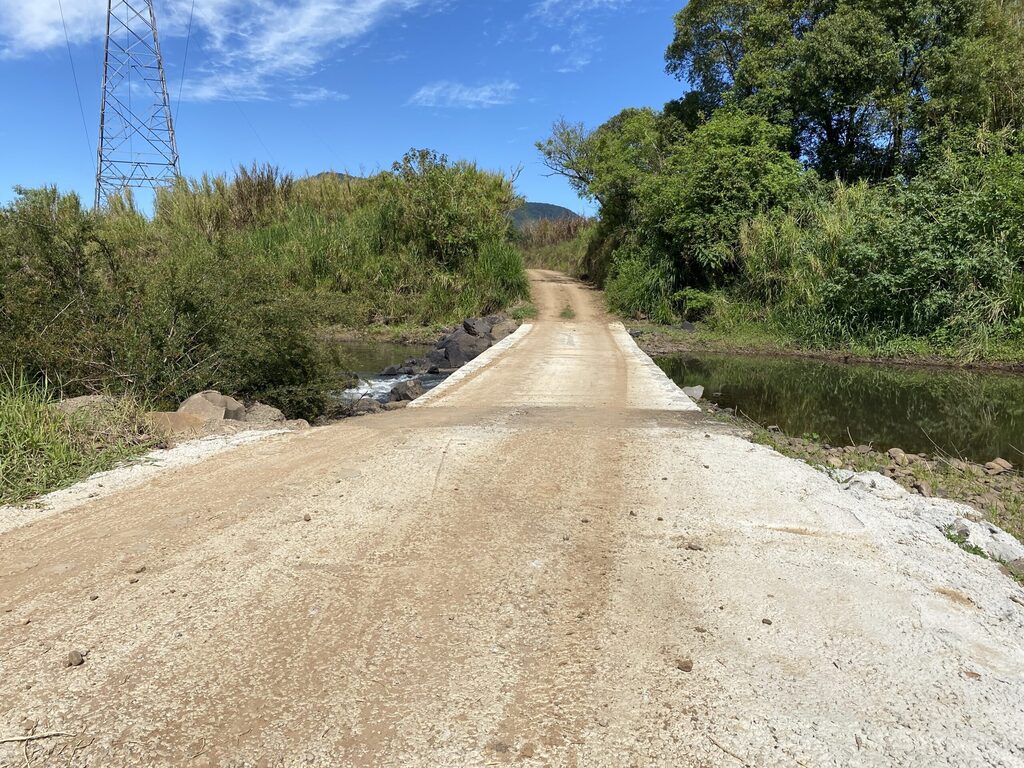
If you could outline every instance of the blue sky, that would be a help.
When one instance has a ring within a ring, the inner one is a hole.
[[[330,169],[364,173],[387,167],[411,147],[427,147],[501,171],[523,165],[518,190],[532,200],[585,208],[563,181],[546,177],[533,145],[560,115],[595,126],[626,106],[659,106],[683,92],[682,85],[665,74],[663,56],[682,0],[543,0],[479,2],[443,0],[196,0],[193,16],[191,0],[155,0],[184,174],[222,173],[252,161],[269,162],[298,175]],[[0,114],[0,200],[10,200],[13,187],[54,184],[92,199],[99,106],[105,1],[95,0],[0,0]],[[65,21],[82,100],[80,111],[60,11]],[[192,15],[192,37],[185,35]]]

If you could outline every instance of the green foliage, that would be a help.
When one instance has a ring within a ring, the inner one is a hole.
[[[594,222],[587,219],[577,218],[571,219],[535,221],[524,226],[520,232],[518,239],[527,267],[555,270],[576,277],[587,278],[585,260],[594,231]]]
[[[45,380],[40,383],[33,382],[22,373],[12,374],[9,370],[0,373],[0,505],[16,503],[71,484],[96,472],[107,470],[123,460],[141,453],[153,443],[146,433],[139,403],[131,397],[102,403],[93,408],[66,413],[56,408],[53,401],[57,393]]]
[[[707,285],[719,282],[735,268],[740,227],[745,220],[758,213],[788,203],[794,195],[800,182],[800,166],[780,148],[785,132],[761,119],[731,109],[721,110],[689,136],[688,140],[674,147],[661,169],[646,176],[638,185],[639,217],[642,229],[653,234],[659,253],[674,254],[673,270],[676,285]]]
[[[634,244],[627,244],[615,252],[609,278],[605,287],[607,301],[611,309],[627,316],[653,319],[657,322],[671,322],[676,318],[670,302],[671,288],[671,268],[669,264],[656,261],[650,252]]]
[[[51,189],[20,190],[18,199],[0,211],[0,365],[22,367],[32,374],[60,380],[68,393],[139,391],[162,406],[173,406],[196,391],[213,388],[276,405],[295,417],[321,414],[338,375],[316,332],[325,324],[447,323],[469,315],[492,313],[515,303],[529,292],[520,254],[510,241],[508,213],[519,204],[508,179],[426,152],[412,152],[390,172],[366,180],[330,175],[297,181],[266,166],[240,170],[234,179],[183,180],[158,195],[152,220],[135,212],[131,200],[114,200],[102,214],[84,210],[77,197]]]
[[[1023,349],[1024,147],[1024,6],[992,0],[901,0],[889,4],[868,0],[692,0],[676,15],[676,33],[667,53],[668,70],[694,88],[661,111],[627,109],[592,132],[561,120],[550,139],[538,145],[550,169],[569,177],[582,195],[600,203],[600,215],[579,268],[607,288],[609,306],[623,313],[664,319],[702,317],[717,332],[760,324],[802,346],[859,346],[901,355],[937,350],[971,358]]]
[[[883,4],[870,0],[847,0],[780,2],[773,0],[695,0],[676,15],[676,35],[667,52],[668,70],[693,85],[704,103],[731,102],[789,128],[794,156],[805,159],[827,179],[885,178],[896,173],[913,173],[922,154],[942,141],[951,129],[967,124],[992,130],[1023,127],[1024,110],[1019,60],[1024,50],[1020,4],[986,0],[900,0]]]
[[[974,150],[952,148],[930,162],[927,170],[908,184],[846,187],[839,182],[823,195],[802,201],[788,212],[778,211],[755,218],[743,232],[743,250],[750,291],[789,326],[796,335],[825,344],[843,343],[862,336],[923,336],[940,345],[956,340],[983,344],[985,337],[1024,338],[1024,305],[1021,300],[1024,251],[1021,228],[1024,221],[1024,156],[1015,153],[1014,141],[1004,135],[981,135]]]

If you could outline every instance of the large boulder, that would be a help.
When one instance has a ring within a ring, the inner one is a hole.
[[[226,420],[244,421],[246,417],[246,408],[241,402],[210,389],[189,398],[178,408],[178,412],[192,414],[203,418],[209,421]]]
[[[444,367],[448,364],[448,359],[444,348],[440,348],[431,351],[426,355],[425,362],[430,368],[439,367]]]
[[[415,400],[423,395],[425,391],[421,383],[416,380],[410,380],[397,384],[391,391],[389,397],[389,402],[411,401]]]
[[[246,408],[245,419],[246,423],[263,424],[282,424],[287,420],[285,414],[279,409],[257,402]]]
[[[354,402],[351,407],[350,411],[350,415],[355,416],[364,416],[378,413],[382,410],[382,406],[376,399],[365,397]]]
[[[450,367],[455,368],[460,367],[479,356],[492,345],[489,337],[472,335],[462,327],[448,336],[443,342],[443,346]]]
[[[147,418],[151,427],[155,433],[161,436],[171,438],[200,435],[208,421],[204,417],[189,413],[175,412],[152,412],[147,414]]]
[[[463,321],[463,329],[472,336],[477,336],[481,337],[486,336],[490,333],[494,323],[488,318],[469,318]]]
[[[499,342],[511,335],[519,328],[518,323],[510,319],[503,319],[493,325],[490,333],[495,343]]]
[[[88,395],[62,400],[56,403],[56,408],[67,414],[82,414],[89,417],[102,416],[114,411],[117,407],[117,402],[112,398],[102,395]]]

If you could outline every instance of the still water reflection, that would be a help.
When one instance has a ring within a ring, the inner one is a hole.
[[[821,441],[838,445],[869,444],[884,451],[895,446],[912,453],[946,453],[981,463],[1000,456],[1020,466],[1024,461],[1024,376],[1017,374],[861,365],[801,359],[708,354],[681,354],[656,361],[679,386],[704,385],[706,399],[724,408],[733,408],[764,426],[776,425],[792,436],[817,435]]]

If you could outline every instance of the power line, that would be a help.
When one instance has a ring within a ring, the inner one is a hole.
[[[174,113],[174,118],[176,122],[180,109],[180,104],[188,59],[195,5],[195,0],[192,0],[183,59],[181,76]]]
[[[246,123],[249,127],[261,146],[269,157],[272,163],[276,165],[276,161],[273,155],[263,140],[259,133],[242,108],[241,104],[232,97],[232,102],[236,107]]]
[[[94,151],[86,119],[78,80],[73,58],[68,31],[63,11],[61,0],[58,0],[58,5],[61,17],[68,55],[74,82],[85,138],[86,138],[88,155],[91,157]]]

